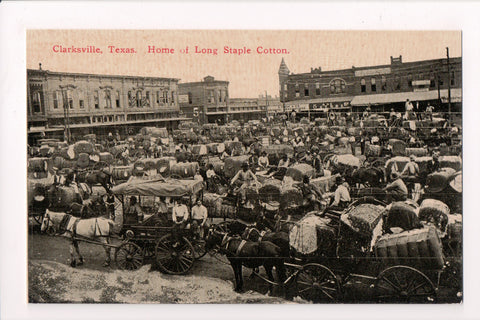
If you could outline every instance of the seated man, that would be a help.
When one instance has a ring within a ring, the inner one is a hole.
[[[231,183],[232,187],[237,180],[241,183],[240,188],[239,186],[238,191],[241,196],[241,198],[242,204],[246,202],[246,193],[245,189],[249,186],[250,186],[252,182],[254,182],[258,183],[258,182],[257,178],[249,168],[248,162],[244,162],[242,165],[242,169],[238,171],[236,175],[232,178]]]
[[[130,199],[130,203],[124,223],[125,224],[138,224],[138,223],[143,221],[144,214],[140,206],[136,197],[137,196],[132,196]]]
[[[266,152],[264,150],[258,160],[258,165],[261,170],[266,170],[269,166],[269,160]]]
[[[393,182],[392,182],[382,189],[387,192],[386,201],[388,203],[390,203],[394,201],[403,201],[407,199],[408,194],[408,190],[405,184],[401,178],[400,177],[398,173],[394,172],[392,174],[392,178]]]
[[[187,227],[189,218],[189,213],[188,208],[185,203],[182,203],[182,202],[178,200],[174,200],[174,206],[172,212],[172,219],[174,223],[173,235],[174,235],[176,241],[179,242],[182,234],[182,231]]]
[[[304,201],[304,202],[303,206],[307,209],[307,213],[309,211],[319,210],[318,206],[319,202],[323,197],[322,192],[314,185],[310,183],[310,179],[306,174],[303,178],[303,182],[300,186],[300,191],[301,189]]]
[[[337,187],[334,193],[334,198],[333,202],[330,207],[330,209],[337,210],[342,210],[346,208],[349,204],[351,201],[351,199],[349,191],[349,186],[348,184],[343,177],[337,177],[336,182]]]

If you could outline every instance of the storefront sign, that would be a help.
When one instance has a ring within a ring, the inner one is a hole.
[[[387,67],[388,68],[381,68],[369,69],[359,70],[355,70],[355,77],[361,77],[379,75],[390,74],[391,72],[391,68]]]

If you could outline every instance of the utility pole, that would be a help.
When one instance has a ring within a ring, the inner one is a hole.
[[[448,124],[450,128],[451,126],[451,76],[449,58],[449,49],[447,46],[446,48],[447,61],[448,79]]]
[[[267,92],[265,89],[265,102],[266,100],[265,111],[266,117],[268,120],[268,99]]]
[[[70,127],[69,120],[69,109],[70,107],[68,99],[68,90],[70,89],[74,89],[77,87],[75,86],[70,84],[68,85],[60,85],[59,88],[61,89],[62,95],[63,104],[64,112],[64,117],[65,137],[67,141],[67,143],[70,143],[71,137]]]

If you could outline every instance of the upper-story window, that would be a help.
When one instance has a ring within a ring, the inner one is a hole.
[[[362,78],[360,83],[361,85],[361,92],[366,92],[366,82],[364,78]]]
[[[117,90],[115,94],[115,103],[117,108],[120,108],[120,91]]]
[[[394,90],[398,91],[399,90],[401,89],[401,83],[400,78],[397,74],[394,79]]]
[[[98,90],[95,90],[94,93],[94,105],[95,109],[99,109],[99,94]]]
[[[436,78],[434,73],[432,71],[430,74],[430,88],[435,88],[436,86]]]
[[[150,106],[150,91],[146,91],[145,96],[145,106],[151,107]]]
[[[41,113],[42,107],[41,94],[39,91],[35,91],[32,95],[32,109],[33,113]]]
[[[79,107],[80,109],[84,109],[85,108],[84,97],[84,92],[81,90],[79,90],[78,93],[78,97]]]
[[[386,91],[387,87],[386,77],[384,76],[382,76],[381,79],[381,87],[382,91]]]
[[[105,90],[104,94],[105,100],[105,108],[112,108],[111,99],[111,91],[109,90]]]
[[[60,92],[58,91],[54,91],[53,94],[53,107],[54,109],[58,109],[58,108],[60,104],[61,99]]]
[[[309,91],[308,84],[304,85],[306,86],[304,89],[304,96],[308,97],[309,95]]]
[[[342,79],[335,79],[330,82],[330,92],[333,94],[344,93],[346,90],[346,82]]]
[[[142,107],[142,91],[140,90],[139,89],[136,93],[136,105],[139,109],[140,108]]]
[[[453,71],[451,71],[450,80],[450,85],[453,86],[455,85],[455,72]]]
[[[315,92],[315,93],[317,96],[321,95],[320,84],[321,83],[316,83]]]
[[[411,87],[412,87],[412,85],[413,77],[411,73],[410,72],[407,76],[408,86]]]
[[[371,90],[372,92],[376,92],[376,80],[375,78],[371,78]]]

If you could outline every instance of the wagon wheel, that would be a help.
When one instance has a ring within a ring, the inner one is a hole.
[[[407,266],[402,265],[390,267],[382,271],[377,278],[374,288],[375,288],[375,296],[378,301],[390,303],[395,302],[408,303],[417,303],[434,302],[436,299],[436,295],[437,291],[435,286],[429,278],[425,274],[414,268]]]
[[[194,250],[194,257],[196,260],[200,259],[207,254],[207,251],[205,247],[205,240],[201,239],[200,240],[196,240],[192,243]]]
[[[132,242],[124,242],[116,249],[115,254],[115,261],[118,267],[122,270],[136,270],[143,265],[143,250],[136,244]]]
[[[324,302],[337,302],[341,299],[342,295],[340,283],[334,273],[328,268],[322,265],[314,263],[306,264],[298,274],[296,278],[297,294],[302,298],[315,303]]]
[[[191,268],[195,259],[194,254],[195,250],[190,242],[184,237],[181,238],[179,242],[177,242],[172,234],[167,234],[158,240],[155,252],[155,259],[160,269],[164,272],[170,274],[186,274]]]

